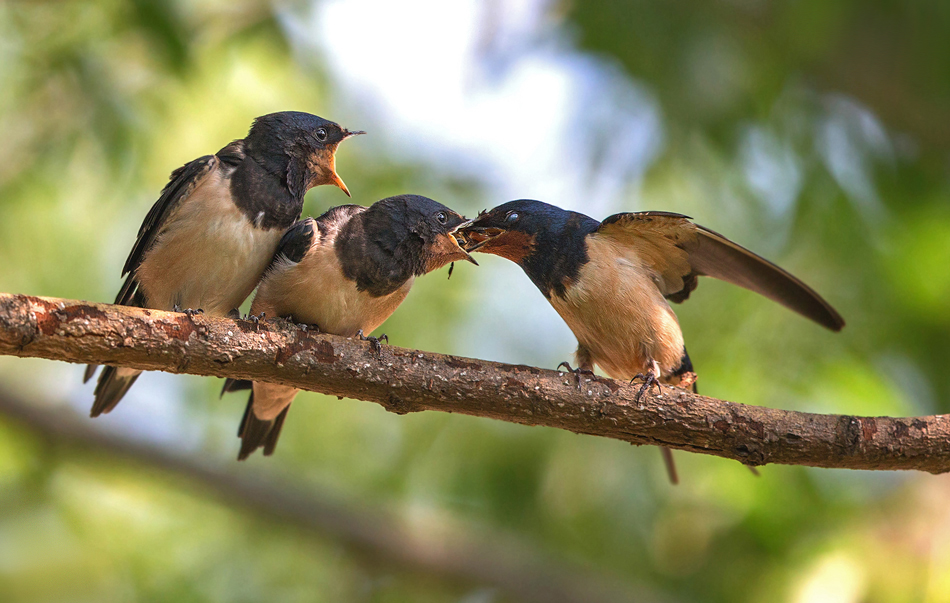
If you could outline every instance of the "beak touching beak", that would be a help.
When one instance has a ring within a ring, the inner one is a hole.
[[[480,220],[477,218],[467,222],[459,227],[458,232],[452,233],[459,241],[463,249],[469,252],[477,250],[486,243],[504,233],[505,229],[494,227],[483,227],[475,224]]]
[[[459,252],[464,255],[464,259],[477,266],[479,266],[477,262],[462,245],[467,241],[465,233],[461,232],[460,231],[470,226],[476,219],[469,219],[455,227],[449,234],[452,241],[458,249]]]

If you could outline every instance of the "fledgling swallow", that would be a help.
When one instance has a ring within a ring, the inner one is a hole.
[[[272,263],[265,273],[252,303],[251,313],[274,318],[285,318],[299,324],[312,325],[325,333],[373,340],[378,347],[378,340],[364,337],[382,324],[406,298],[415,278],[457,260],[475,261],[458,243],[452,233],[471,222],[434,200],[415,195],[401,195],[381,200],[369,207],[346,205],[333,208],[318,218],[299,221],[284,234]],[[238,459],[243,460],[259,447],[264,447],[264,455],[272,455],[291,403],[299,390],[281,385],[228,379],[221,393],[243,389],[253,389],[238,432],[242,441]]]
[[[174,171],[156,203],[147,214],[121,274],[127,277],[115,300],[115,304],[172,311],[202,312],[219,317],[235,311],[253,290],[273,256],[284,231],[300,217],[306,192],[314,186],[332,184],[350,194],[335,168],[335,153],[340,142],[363,132],[351,132],[332,122],[308,113],[287,111],[257,117],[244,139],[235,140],[216,153],[195,160]],[[98,380],[91,417],[112,411],[142,371],[106,365]],[[96,365],[87,366],[84,382],[95,374]]]
[[[457,234],[466,250],[498,255],[518,264],[577,336],[576,371],[590,372],[597,364],[613,379],[644,379],[640,394],[657,382],[675,386],[688,378],[686,385],[694,385],[695,377],[676,315],[668,302],[684,302],[697,285],[697,276],[711,276],[759,293],[835,332],[842,329],[845,321],[823,298],[793,275],[713,231],[691,222],[687,216],[668,212],[652,211],[615,214],[600,222],[585,215],[533,200],[516,200],[483,213]],[[671,481],[677,481],[669,449],[663,449]]]

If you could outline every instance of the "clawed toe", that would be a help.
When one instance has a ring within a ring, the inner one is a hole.
[[[578,389],[582,389],[582,382],[581,375],[589,375],[593,376],[595,374],[591,370],[579,367],[574,370],[568,362],[564,361],[559,364],[556,368],[557,371],[564,366],[568,372],[572,373],[575,377]]]
[[[650,388],[655,386],[658,395],[662,394],[662,391],[660,383],[656,376],[652,371],[647,373],[640,373],[634,376],[629,382],[632,383],[641,379],[643,380],[643,384],[636,395],[635,402],[639,402],[642,397]]]
[[[188,309],[183,309],[177,304],[173,306],[173,311],[186,314],[190,318],[200,314],[204,314],[204,310],[200,308],[196,309],[186,308]]]
[[[358,338],[362,341],[366,341],[370,342],[374,351],[378,356],[382,351],[382,346],[381,341],[385,340],[388,345],[389,341],[387,334],[382,334],[379,338],[372,336],[365,336],[361,328],[357,333]]]
[[[297,322],[293,319],[291,319],[291,324],[298,329],[305,332],[313,331],[315,333],[320,333],[321,331],[317,324],[311,324],[303,322]]]
[[[259,328],[259,323],[265,319],[266,313],[262,311],[259,315],[249,314],[245,315],[244,320],[251,322],[255,325],[256,328]]]

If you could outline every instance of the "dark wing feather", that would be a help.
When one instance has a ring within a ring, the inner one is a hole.
[[[286,230],[278,244],[272,263],[283,257],[295,263],[299,263],[314,244],[314,240],[331,228],[340,228],[354,216],[364,212],[366,208],[362,206],[349,204],[335,207],[330,209],[318,218],[307,218],[297,221]]]
[[[227,378],[224,383],[221,391],[219,397],[223,397],[224,394],[243,390],[251,390],[253,383],[249,380],[242,380]]]
[[[295,263],[299,263],[310,249],[317,229],[314,218],[305,218],[307,219],[297,221],[286,230],[279,242],[273,261],[275,261],[282,257],[286,258]]]
[[[241,440],[241,444],[237,460],[245,460],[257,449],[263,447],[265,457],[273,454],[290,406],[285,407],[274,419],[266,421],[257,418],[253,411],[254,395],[252,390],[237,434]]]
[[[754,291],[795,311],[834,331],[840,331],[846,323],[837,311],[815,291],[790,273],[711,230],[698,226],[698,236],[695,248],[690,248],[690,261],[697,273],[714,277]]]
[[[159,198],[147,214],[141,226],[135,243],[124,265],[122,275],[134,273],[159,234],[165,222],[179,204],[189,195],[217,164],[219,159],[214,155],[208,155],[192,161],[177,169],[172,173],[169,181],[162,191]]]
[[[122,273],[126,278],[115,299],[115,304],[129,306],[142,307],[144,303],[135,275],[135,271],[143,261],[145,255],[154,242],[168,217],[174,210],[197,186],[201,181],[218,164],[218,158],[212,154],[192,161],[177,169],[171,174],[169,182],[162,191],[159,198],[147,214],[139,230],[136,241],[125,263]],[[243,141],[235,141],[220,151],[226,163],[233,164],[243,158]],[[88,364],[83,378],[85,383],[93,376],[98,365]]]
[[[695,286],[697,275],[710,276],[756,292],[834,331],[839,331],[846,324],[838,312],[810,287],[781,268],[713,231],[690,222],[686,216],[665,212],[634,212],[614,215],[603,221],[597,233],[612,237],[634,247],[638,255],[653,267],[660,279],[659,285],[664,295],[674,301],[684,301]]]

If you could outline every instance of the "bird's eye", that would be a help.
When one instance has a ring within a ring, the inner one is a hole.
[[[321,127],[316,130],[315,135],[318,141],[323,142],[327,140],[328,133],[326,129]]]
[[[436,218],[439,223],[444,225],[447,221],[447,216],[445,212],[439,212],[436,214]]]
[[[515,222],[519,219],[519,215],[517,212],[511,211],[512,212],[508,212],[505,218],[505,222],[510,224]]]

